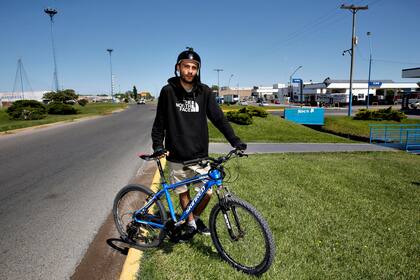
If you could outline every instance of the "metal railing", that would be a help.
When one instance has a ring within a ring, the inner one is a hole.
[[[405,140],[406,138],[405,150],[410,152],[419,153],[420,153],[420,128],[416,128],[418,129],[407,129],[406,131],[406,135]]]
[[[398,148],[403,149],[407,151],[418,153],[420,152],[420,124],[369,124],[370,132],[370,143],[377,143]]]

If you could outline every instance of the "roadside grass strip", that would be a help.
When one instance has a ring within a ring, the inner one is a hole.
[[[385,152],[355,152],[351,153],[271,154],[250,155],[249,157],[231,161],[227,165],[233,179],[238,173],[239,179],[231,183],[224,183],[238,196],[254,205],[267,220],[275,238],[277,255],[272,267],[259,279],[418,279],[420,268],[419,258],[420,254],[419,216],[420,210],[420,157],[402,152],[389,153]],[[144,251],[137,279],[255,279],[234,269],[219,257],[209,237],[196,235],[191,243],[173,244],[165,240],[161,247]],[[216,201],[214,197],[202,217],[207,223],[210,210]],[[239,164],[240,170],[234,168]]]
[[[12,130],[48,124],[65,121],[73,121],[73,120],[92,116],[97,115],[104,115],[109,114],[116,110],[125,108],[128,106],[125,104],[120,104],[98,103],[91,103],[83,107],[79,105],[74,105],[74,107],[80,110],[80,114],[72,115],[47,115],[46,118],[39,120],[10,120],[6,112],[6,109],[0,109],[0,132],[8,132]]]
[[[323,131],[339,134],[344,136],[346,135],[350,136],[363,137],[368,139],[370,136],[369,124],[420,124],[420,119],[405,119],[400,122],[394,121],[385,121],[363,120],[355,120],[351,117],[345,116],[325,116],[325,124],[323,127]]]
[[[248,142],[280,143],[356,143],[356,142],[348,139],[327,133],[318,131],[296,123],[269,114],[266,118],[254,117],[252,125],[239,125],[231,122],[231,124],[235,132],[243,141]],[[224,136],[209,122],[209,134],[211,142],[226,142]]]
[[[120,275],[120,280],[132,280],[137,278],[137,274],[139,270],[139,266],[141,265],[141,260],[143,256],[143,251],[134,248],[130,248],[127,255],[126,259],[124,263],[122,271]],[[157,192],[160,184],[160,175],[158,170],[156,170],[153,178],[151,187],[150,188],[153,192]],[[164,168],[166,164],[166,160],[164,158],[160,160],[163,168]]]

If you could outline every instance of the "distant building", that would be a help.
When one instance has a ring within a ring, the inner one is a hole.
[[[251,95],[252,89],[251,87],[221,87],[220,90],[220,95],[221,97],[231,95],[235,95],[237,96],[239,100],[245,100],[249,99]]]
[[[29,100],[36,100],[42,102],[42,98],[45,93],[50,92],[49,90],[47,91],[39,91],[9,92],[0,92],[0,107],[4,106],[8,106],[12,103],[18,100],[26,99]]]
[[[251,95],[256,99],[272,100],[276,98],[275,97],[274,95],[278,92],[278,89],[273,86],[254,86],[252,90],[252,91]]]
[[[302,101],[300,94],[294,91],[294,100],[299,102],[310,103],[322,102],[332,104],[337,103],[341,103],[345,104],[349,103],[349,89],[350,85],[348,80],[333,80],[328,78],[323,81],[324,82],[304,84],[303,88]],[[395,82],[391,80],[372,80],[369,92],[371,102],[385,103],[387,104],[394,103],[403,92],[414,92],[419,89],[419,85],[415,83],[405,82]],[[368,80],[353,80],[352,89],[353,101],[363,103],[367,101],[368,84]]]

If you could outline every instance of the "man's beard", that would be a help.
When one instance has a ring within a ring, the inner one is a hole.
[[[192,80],[190,81],[186,79],[184,75],[182,75],[181,73],[180,78],[184,83],[189,84],[194,84],[196,82],[197,76],[194,76]]]

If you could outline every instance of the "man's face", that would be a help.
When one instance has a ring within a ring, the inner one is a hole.
[[[180,74],[180,78],[181,78],[183,82],[188,83],[193,83],[194,81],[195,76],[197,75],[198,69],[198,63],[194,61],[184,60],[182,60],[180,64],[177,65],[177,68]]]

